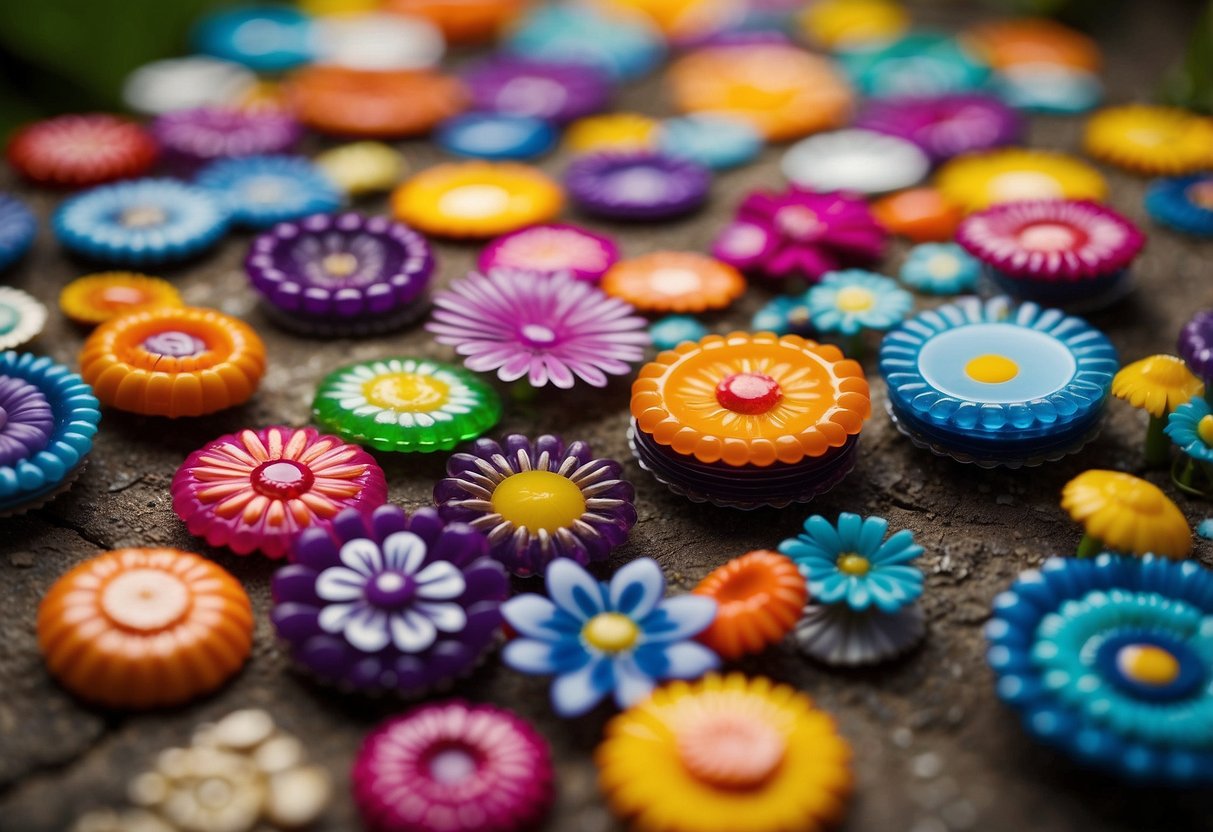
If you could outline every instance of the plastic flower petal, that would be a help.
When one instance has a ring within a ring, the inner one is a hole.
[[[751,330],[755,332],[771,332],[777,335],[793,334],[806,335],[812,331],[811,317],[806,294],[777,296],[768,302],[755,313],[751,320]]]
[[[523,636],[507,644],[502,659],[519,672],[556,675],[551,690],[553,706],[559,715],[570,718],[587,712],[611,693],[619,707],[627,707],[647,697],[659,680],[674,678],[695,678],[719,665],[717,654],[690,639],[708,627],[716,614],[716,602],[707,597],[685,596],[665,600],[665,579],[659,565],[650,558],[637,559],[618,571],[609,583],[599,583],[574,561],[561,558],[548,565],[546,579],[550,600],[530,593],[513,597],[501,608],[507,622]]]
[[[1178,448],[1189,457],[1206,463],[1213,462],[1213,410],[1205,400],[1199,397],[1195,397],[1174,409],[1167,418],[1165,433]]]
[[[861,611],[874,607],[885,613],[894,613],[917,598],[922,594],[923,580],[921,571],[908,564],[922,554],[923,548],[915,543],[910,530],[901,530],[886,539],[888,521],[879,517],[862,518],[858,515],[843,512],[835,525],[817,514],[805,521],[803,534],[780,543],[779,551],[793,558],[808,581],[811,595],[815,601],[824,604],[844,603],[853,610]]]
[[[971,292],[976,288],[981,269],[979,262],[956,243],[923,243],[911,249],[899,273],[901,281],[917,291],[929,294],[957,294]]]
[[[341,206],[342,198],[335,185],[321,169],[307,159],[290,156],[267,156],[219,160],[205,167],[195,179],[196,184],[211,190],[227,203],[234,223],[250,228],[264,228],[279,222],[298,219],[314,214],[333,212]]]
[[[1141,359],[1123,367],[1113,378],[1112,389],[1113,395],[1128,402],[1133,407],[1146,410],[1152,417],[1163,417],[1180,405],[1203,393],[1204,386],[1200,379],[1192,374],[1181,359],[1173,355],[1160,354]]]
[[[692,592],[715,599],[719,607],[713,624],[699,635],[699,640],[726,659],[735,659],[747,653],[758,653],[768,646],[779,642],[794,626],[800,617],[808,597],[808,588],[795,563],[785,556],[760,549],[731,560],[708,575],[695,588]]]
[[[1079,548],[1080,555],[1095,553],[1101,547],[1116,552],[1141,555],[1149,552],[1175,558],[1186,558],[1192,549],[1191,531],[1182,512],[1159,488],[1146,481],[1122,472],[1102,470],[1088,470],[1068,482],[1063,489],[1061,505],[1074,521],[1083,524],[1085,537]]]
[[[892,279],[858,269],[827,273],[818,285],[811,288],[806,296],[813,326],[822,333],[835,332],[852,336],[866,329],[882,331],[897,325],[912,310],[913,298]]]
[[[1196,172],[1210,165],[1210,148],[1213,144],[1213,120],[1173,107],[1132,104],[1104,109],[1091,116],[1086,125],[1084,139],[1085,152],[1097,159],[1134,172],[1150,175],[1176,176]]]

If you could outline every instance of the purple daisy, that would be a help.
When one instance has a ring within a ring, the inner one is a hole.
[[[550,383],[559,388],[571,388],[577,378],[598,388],[607,385],[607,375],[628,375],[631,363],[641,360],[649,340],[646,320],[635,315],[633,307],[564,272],[548,277],[517,270],[494,270],[485,275],[474,272],[435,295],[433,319],[427,326],[438,342],[454,346],[468,368],[478,372],[497,371],[498,378],[508,382],[527,377],[529,384],[538,388]]]
[[[342,511],[333,521],[331,529],[307,529],[296,538],[291,564],[277,571],[272,582],[272,621],[279,636],[289,643],[293,657],[322,679],[362,690],[393,690],[406,695],[421,694],[469,672],[494,642],[502,619],[499,605],[509,596],[505,572],[488,554],[485,536],[463,524],[446,525],[434,509],[422,509],[410,517],[398,507],[385,504],[366,517],[355,510]]]
[[[423,310],[420,300],[434,271],[434,259],[428,242],[417,232],[386,217],[367,217],[353,212],[336,215],[319,214],[297,221],[280,223],[254,240],[244,263],[252,285],[268,303],[268,309],[281,323],[309,332],[340,335],[387,331],[406,324]]]
[[[461,77],[471,96],[474,110],[538,117],[556,123],[565,123],[605,110],[611,101],[612,89],[610,79],[598,69],[588,64],[539,62],[511,56],[495,56],[476,64]]]
[[[1023,125],[1017,112],[997,98],[972,93],[931,97],[895,97],[871,101],[856,119],[855,126],[903,138],[915,143],[927,153],[934,164],[964,153],[979,151],[1016,143]]]
[[[570,198],[589,214],[619,220],[658,220],[684,215],[702,206],[707,199],[711,182],[711,173],[707,168],[685,159],[652,152],[602,152],[589,154],[576,159],[569,167],[565,176],[565,182]]]
[[[447,463],[448,478],[440,480],[433,495],[441,516],[449,522],[464,522],[488,535],[491,554],[518,576],[541,574],[549,562],[559,557],[570,558],[581,564],[603,560],[626,539],[637,518],[633,504],[634,488],[622,478],[622,466],[614,460],[595,458],[589,445],[578,440],[566,446],[559,436],[544,435],[533,441],[520,434],[506,436],[501,443],[486,439],[477,440],[470,453],[456,453]]]
[[[1178,351],[1190,370],[1206,383],[1206,400],[1213,398],[1213,309],[1206,309],[1196,313],[1182,328],[1178,340]]]
[[[271,109],[251,110],[232,107],[203,107],[166,113],[154,119],[149,129],[161,147],[163,160],[174,169],[188,171],[214,160],[220,159],[284,153],[295,147],[302,135],[302,127],[294,118],[283,112]]]
[[[723,230],[713,243],[712,256],[743,270],[773,279],[780,279],[799,274],[815,282],[825,273],[850,267],[870,265],[881,257],[887,235],[862,199],[842,193],[818,193],[793,186],[784,192],[754,191],[743,200],[732,223]]]
[[[20,462],[30,458],[46,447],[50,440],[55,427],[55,417],[51,406],[44,394],[38,387],[18,377],[0,375],[0,467],[15,469]]]
[[[550,276],[562,271],[570,271],[580,280],[597,282],[619,258],[618,246],[610,239],[573,225],[547,224],[528,227],[499,237],[488,244],[479,256],[478,265],[483,273],[497,268],[518,269]]]

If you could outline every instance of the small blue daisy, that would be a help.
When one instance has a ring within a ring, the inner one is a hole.
[[[211,191],[169,179],[141,179],[91,188],[63,202],[53,217],[54,232],[60,243],[71,252],[100,261],[123,266],[147,266],[183,260],[203,252],[218,243],[228,229],[230,217],[225,205]]]
[[[892,279],[859,269],[850,269],[826,274],[818,285],[811,288],[806,295],[812,324],[820,332],[854,336],[865,330],[885,331],[900,323],[912,309],[914,299]]]
[[[664,120],[660,127],[659,141],[660,149],[670,155],[686,158],[712,169],[726,169],[744,164],[754,159],[762,150],[763,140],[760,134],[746,122],[725,116],[706,114],[698,114]]]
[[[194,183],[219,195],[230,210],[233,222],[244,227],[261,228],[319,213],[330,213],[342,207],[342,196],[336,186],[315,164],[304,158],[284,155],[267,155],[218,160],[198,173]]]
[[[1213,463],[1213,412],[1206,401],[1198,396],[1179,406],[1169,414],[1164,431],[1184,454],[1202,462]]]
[[[981,263],[956,243],[924,243],[911,249],[900,271],[900,277],[903,283],[922,293],[940,295],[966,293],[975,289],[981,270]]]
[[[779,296],[772,299],[755,313],[751,321],[751,331],[768,331],[780,335],[790,334],[805,335],[813,330],[807,297],[804,293],[790,296]]]
[[[10,196],[0,193],[0,269],[6,268],[21,258],[29,249],[37,233],[37,222],[34,216],[22,201]]]
[[[708,334],[708,329],[699,321],[691,316],[681,315],[670,315],[656,321],[650,325],[649,332],[653,346],[659,350],[673,349],[679,344],[686,341],[697,341]]]
[[[1183,233],[1200,237],[1213,237],[1213,176],[1205,173],[1183,177],[1158,179],[1151,182],[1145,194],[1144,205],[1147,212],[1154,221],[1164,226]]]

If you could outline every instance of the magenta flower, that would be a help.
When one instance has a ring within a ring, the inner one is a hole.
[[[596,387],[605,387],[608,375],[625,375],[631,371],[630,363],[640,361],[649,342],[645,320],[635,315],[634,307],[562,272],[551,276],[516,270],[493,270],[484,275],[474,272],[435,295],[433,319],[427,326],[440,343],[454,346],[468,368],[479,373],[495,371],[502,381],[513,381],[526,376],[531,385],[538,388],[550,383],[559,388],[572,388],[576,378]]]
[[[881,257],[887,233],[876,221],[863,199],[841,193],[818,193],[792,186],[782,194],[756,190],[743,200],[732,223],[724,229],[713,243],[712,252],[716,258],[748,272],[775,279],[801,275],[815,282],[825,273],[848,267],[869,265]]]

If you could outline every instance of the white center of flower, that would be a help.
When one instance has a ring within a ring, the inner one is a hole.
[[[557,339],[556,334],[552,329],[546,326],[538,324],[526,324],[521,329],[521,333],[524,339],[530,344],[534,346],[545,346],[553,344]]]
[[[475,219],[485,218],[499,215],[509,209],[511,198],[509,192],[499,186],[487,184],[472,184],[457,187],[443,194],[438,200],[437,209],[444,215]]]
[[[677,296],[699,291],[702,287],[703,281],[699,274],[692,270],[681,268],[662,268],[655,271],[650,278],[650,284],[653,290],[661,294],[672,296]]]

